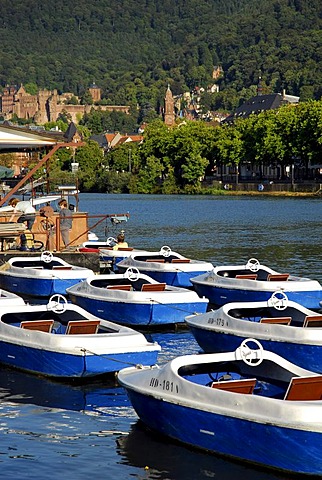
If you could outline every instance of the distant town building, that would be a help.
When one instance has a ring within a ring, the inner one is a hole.
[[[170,86],[168,85],[164,101],[164,121],[166,125],[171,126],[175,124],[175,117],[174,100],[173,95],[170,89]]]
[[[220,66],[214,66],[213,69],[212,77],[215,81],[216,80],[223,75],[224,72],[222,67]]]
[[[43,124],[52,121],[57,121],[58,117],[64,113],[70,115],[72,121],[78,123],[85,113],[89,113],[92,108],[104,111],[120,111],[129,114],[130,110],[130,106],[114,105],[95,105],[95,102],[101,101],[101,90],[94,82],[88,89],[93,99],[94,105],[68,104],[72,96],[79,100],[73,93],[64,93],[59,95],[57,90],[40,90],[37,95],[32,95],[26,92],[25,87],[8,86],[4,88],[2,95],[0,95],[0,113],[6,120],[10,120],[14,115],[22,119],[32,119],[39,124]]]
[[[93,84],[91,84],[88,90],[92,97],[94,103],[99,102],[101,99],[101,90],[93,81]]]
[[[223,122],[228,123],[232,123],[239,118],[246,118],[253,114],[258,114],[264,111],[275,109],[287,104],[297,104],[299,101],[299,97],[287,95],[284,90],[282,94],[281,93],[267,94],[263,95],[261,92],[261,88],[257,89],[258,94],[250,99],[239,107],[237,108],[235,112],[227,117]]]

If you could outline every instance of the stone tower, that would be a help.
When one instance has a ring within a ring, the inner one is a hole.
[[[175,123],[175,119],[174,102],[173,96],[169,85],[168,86],[165,97],[165,98],[164,121],[166,125],[170,126],[174,124]]]
[[[99,102],[101,99],[101,90],[93,81],[93,84],[91,84],[88,90],[92,97],[94,103]]]

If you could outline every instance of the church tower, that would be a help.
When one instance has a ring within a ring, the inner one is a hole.
[[[164,121],[166,125],[170,126],[174,125],[175,121],[174,101],[172,93],[170,89],[170,88],[169,84],[168,86],[165,97]]]

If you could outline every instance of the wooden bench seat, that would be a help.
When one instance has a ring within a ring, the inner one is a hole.
[[[25,266],[22,268],[27,269],[33,269],[38,270],[42,270],[45,268],[42,266],[35,266],[29,265],[31,266]]]
[[[257,280],[257,274],[239,274],[234,277],[237,279],[242,279]]]
[[[311,327],[315,328],[322,327],[322,315],[313,315],[309,316],[306,316],[303,325],[303,327]]]
[[[250,394],[252,394],[254,390],[256,384],[256,380],[254,377],[253,379],[249,379],[233,380],[218,382],[213,382],[211,386],[213,388],[224,390],[235,393]]]
[[[131,247],[118,247],[118,251],[133,251],[133,248]]]
[[[66,333],[67,334],[95,334],[97,333],[100,322],[99,320],[80,320],[78,321],[69,321],[67,326]]]
[[[154,284],[143,284],[141,288],[141,291],[150,292],[164,291],[166,287],[166,283],[158,283]]]
[[[165,259],[162,259],[157,258],[153,259],[146,259],[146,262],[154,262],[161,263],[165,263]]]
[[[116,290],[131,291],[132,287],[130,284],[126,284],[122,285],[108,285],[106,288],[110,290]]]
[[[291,274],[268,274],[267,279],[269,281],[287,281],[290,275]]]
[[[316,375],[318,376],[300,377],[293,377],[291,380],[284,398],[284,400],[299,401],[322,400],[322,375]]]
[[[283,317],[265,318],[264,317],[260,319],[260,323],[273,324],[290,325],[292,318],[293,317]]]
[[[54,324],[54,320],[53,319],[49,319],[47,320],[37,320],[25,321],[21,322],[20,326],[22,329],[35,330],[44,332],[49,333],[51,333]]]
[[[183,259],[177,258],[173,258],[171,261],[171,263],[190,263],[190,259]]]

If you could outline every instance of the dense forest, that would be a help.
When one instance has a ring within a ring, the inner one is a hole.
[[[82,96],[92,81],[101,87],[104,101],[111,104],[129,104],[157,110],[163,100],[166,85],[169,83],[174,94],[181,94],[197,86],[207,88],[212,82],[213,65],[221,65],[224,73],[219,80],[220,90],[210,98],[211,108],[231,111],[252,95],[260,74],[264,88],[263,93],[280,92],[284,88],[290,94],[300,96],[301,101],[321,99],[322,90],[322,71],[320,67],[322,59],[322,1],[316,0],[204,0],[105,0],[67,2],[63,0],[14,0],[1,0],[0,31],[0,88],[8,84],[29,84]]]

